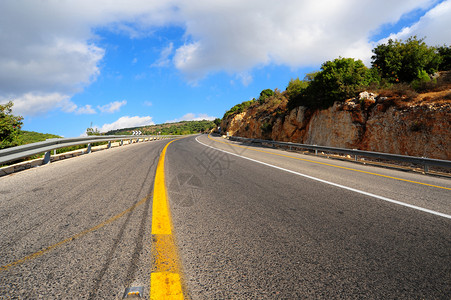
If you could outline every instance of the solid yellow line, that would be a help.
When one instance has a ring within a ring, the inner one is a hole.
[[[233,145],[233,144],[215,140],[208,136],[210,140],[231,146],[236,147],[247,149],[253,151],[274,155],[289,158],[308,162],[327,166],[342,169],[348,170],[361,173],[387,178],[402,181],[417,184],[427,186],[438,188],[440,189],[451,190],[451,188],[444,187],[425,183],[414,181],[409,180],[391,176],[375,173],[361,170],[345,167],[340,166],[326,163],[319,162],[311,160],[299,158],[297,157],[286,155],[265,151],[237,145]]]
[[[164,148],[160,155],[155,177],[153,196],[152,219],[152,234],[172,234],[170,215],[167,198],[167,194],[165,186],[164,165],[165,156],[167,148],[174,141],[170,141]]]
[[[165,299],[184,299],[182,290],[180,277],[178,273],[161,272],[151,273],[151,283],[152,283],[150,299],[160,300]]]
[[[91,228],[81,232],[71,237],[57,243],[39,251],[29,255],[23,258],[9,264],[0,267],[0,271],[4,271],[12,267],[30,260],[40,256],[64,244],[81,237],[89,233],[101,228],[110,223],[118,219],[127,213],[132,211],[139,206],[146,202],[150,197],[150,194],[126,210],[115,216]]]
[[[160,155],[155,177],[152,212],[152,231],[153,243],[152,247],[153,263],[150,281],[150,299],[183,299],[182,286],[179,271],[177,250],[172,235],[172,226],[169,205],[165,183],[164,168],[165,155],[168,147],[175,139],[166,145]]]

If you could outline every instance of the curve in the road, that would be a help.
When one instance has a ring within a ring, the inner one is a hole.
[[[216,150],[222,152],[245,159],[261,164],[284,171],[320,182],[358,193],[375,198],[388,202],[407,207],[428,213],[446,218],[451,219],[451,215],[439,212],[403,202],[395,200],[385,197],[346,186],[328,181],[304,174],[294,171],[283,168],[267,163],[230,152],[210,146],[201,142],[196,138],[197,142],[205,146]],[[417,183],[429,186],[450,190],[449,188],[432,185],[403,179],[379,174],[349,168],[302,159],[295,157],[279,154],[269,152],[255,149],[246,148],[246,149],[254,151],[262,152],[268,154],[292,158],[335,167],[359,172],[368,173],[368,174],[381,176],[387,178],[395,179],[405,181],[412,183]],[[217,142],[226,144],[230,146],[239,147],[245,148],[244,147],[230,144],[219,141],[215,141]]]
[[[296,157],[293,156],[280,154],[256,149],[252,149],[248,147],[241,146],[223,142],[221,141],[214,141],[223,144],[230,146],[241,148],[248,150],[259,152],[267,154],[279,156],[313,163],[346,170],[353,171],[386,178],[407,182],[416,184],[423,185],[446,190],[451,190],[451,188],[440,186],[430,184],[416,181],[409,180],[401,178],[370,172],[336,165],[325,163],[315,161]],[[210,136],[207,137],[212,140]]]

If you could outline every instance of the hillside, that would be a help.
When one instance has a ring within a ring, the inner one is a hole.
[[[224,115],[221,125],[223,132],[232,135],[244,137],[348,148],[442,159],[451,159],[451,84],[448,72],[438,88],[426,92],[418,93],[403,85],[395,85],[388,89],[382,89],[360,93],[358,97],[340,101],[336,101],[328,108],[309,108],[305,106],[289,107],[288,92],[275,90],[273,95],[262,101],[247,101],[234,107]]]
[[[22,130],[18,136],[18,140],[20,145],[28,144],[37,142],[44,141],[47,139],[56,138],[61,138],[61,136],[56,135],[52,134],[48,134],[40,133],[32,131],[26,131]]]
[[[213,121],[204,120],[200,121],[183,121],[175,123],[169,123],[139,127],[114,130],[104,133],[107,135],[131,135],[133,131],[141,131],[143,135],[155,135],[159,134],[164,135],[180,135],[193,134],[201,132],[209,131],[216,127],[215,123]]]

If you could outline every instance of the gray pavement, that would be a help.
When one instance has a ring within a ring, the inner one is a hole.
[[[176,242],[182,263],[182,277],[186,298],[201,299],[305,299],[309,298],[432,299],[449,299],[451,295],[451,219],[395,204],[212,149],[200,143],[316,178],[446,214],[451,214],[451,180],[367,166],[264,148],[244,149],[225,144],[223,138],[211,138],[204,135],[178,140],[169,146],[166,156],[165,172]],[[0,265],[4,266],[35,253],[36,255],[0,271],[0,299],[121,299],[127,286],[144,286],[144,298],[148,298],[151,263],[151,227],[153,182],[159,155],[168,140],[133,145],[90,154],[0,178]],[[39,253],[53,244],[57,247]]]

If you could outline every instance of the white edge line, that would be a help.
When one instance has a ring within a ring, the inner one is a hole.
[[[450,215],[432,210],[413,205],[381,196],[349,187],[328,181],[297,172],[270,164],[260,161],[243,156],[220,149],[211,146],[203,143],[199,141],[196,136],[196,141],[201,144],[205,146],[216,150],[222,152],[232,155],[255,162],[264,165],[287,172],[300,176],[313,180],[337,187],[358,193],[375,198],[392,203],[407,207],[428,213],[446,218],[451,219],[451,215]]]

